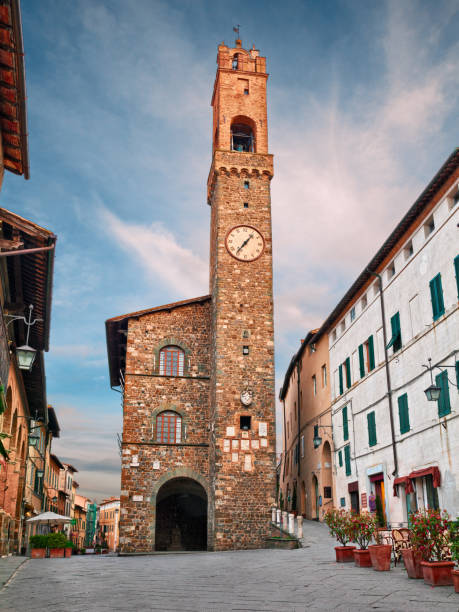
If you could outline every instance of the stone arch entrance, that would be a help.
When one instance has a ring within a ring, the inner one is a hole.
[[[160,551],[187,550],[207,550],[207,511],[208,503],[206,491],[202,485],[194,479],[186,477],[177,477],[166,481],[159,489],[156,496],[155,550]]]

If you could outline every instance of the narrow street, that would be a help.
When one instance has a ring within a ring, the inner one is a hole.
[[[168,554],[131,557],[101,556],[75,556],[70,559],[30,560],[22,566],[0,595],[0,611],[54,611],[145,610],[209,612],[232,611],[279,611],[327,610],[354,611],[361,610],[458,612],[459,600],[452,587],[430,588],[421,580],[408,580],[403,566],[384,573],[356,567],[352,564],[337,565],[334,561],[334,542],[328,535],[327,527],[308,521],[305,526],[305,548],[292,551],[263,550],[217,553]]]

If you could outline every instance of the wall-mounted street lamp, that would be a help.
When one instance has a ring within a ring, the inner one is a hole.
[[[431,379],[431,384],[424,392],[426,396],[428,401],[439,401],[441,394],[441,388],[434,384],[432,370],[431,362],[431,358],[428,358],[429,365],[422,364],[422,366],[429,370]],[[442,368],[456,368],[456,366],[441,364],[435,366],[443,372]],[[453,382],[448,379],[449,383],[457,387]]]
[[[315,424],[314,429],[313,445],[316,450],[322,443],[322,438],[319,434],[319,428],[332,428],[332,425],[316,425]]]
[[[438,401],[441,391],[440,387],[434,385],[433,378],[431,363],[431,358],[428,358],[429,366],[423,364],[423,367],[427,368],[430,372],[431,381],[431,385],[424,391],[428,401]]]
[[[12,321],[22,320],[27,327],[26,344],[16,348],[16,354],[19,368],[27,371],[31,371],[34,363],[37,351],[28,344],[29,342],[30,328],[38,322],[44,319],[37,318],[32,321],[33,304],[29,304],[29,314],[27,319],[25,316],[9,315],[5,315],[10,319],[7,324],[8,326]]]

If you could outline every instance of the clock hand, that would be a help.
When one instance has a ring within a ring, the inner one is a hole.
[[[237,250],[236,253],[237,254],[241,251],[244,246],[248,243],[251,238],[253,238],[253,233],[249,235],[249,236],[241,245]]]

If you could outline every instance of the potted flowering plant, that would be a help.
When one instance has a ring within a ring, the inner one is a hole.
[[[414,579],[423,579],[423,570],[420,562],[423,560],[423,552],[426,548],[427,538],[425,527],[422,521],[418,519],[421,511],[417,511],[410,514],[410,520],[411,533],[410,540],[410,546],[401,549],[401,552],[405,568],[407,571],[408,577]]]
[[[425,534],[425,543],[419,547],[423,558],[421,565],[423,572],[424,581],[431,586],[444,586],[453,584],[452,571],[455,565],[454,561],[448,560],[450,552],[449,547],[450,543],[449,516],[447,512],[433,509],[419,511],[413,518],[418,529]]]
[[[389,571],[390,569],[392,546],[383,542],[382,530],[375,525],[374,538],[375,544],[367,546],[370,553],[370,557],[373,568],[377,571]],[[375,523],[379,522],[378,516]]]
[[[456,520],[451,523],[450,528],[450,545],[452,560],[459,565],[459,516]],[[459,593],[459,569],[452,569],[452,575],[455,591],[457,593]]]
[[[372,567],[371,557],[368,548],[376,529],[376,520],[373,514],[367,513],[353,513],[350,518],[350,525],[351,539],[358,544],[359,548],[353,551],[355,565],[359,567]]]
[[[335,547],[336,562],[340,563],[351,562],[354,560],[353,553],[355,546],[348,546],[347,543],[351,540],[350,529],[350,520],[349,513],[344,510],[330,509],[324,514],[324,520],[328,527],[331,535],[336,538],[340,545]]]

